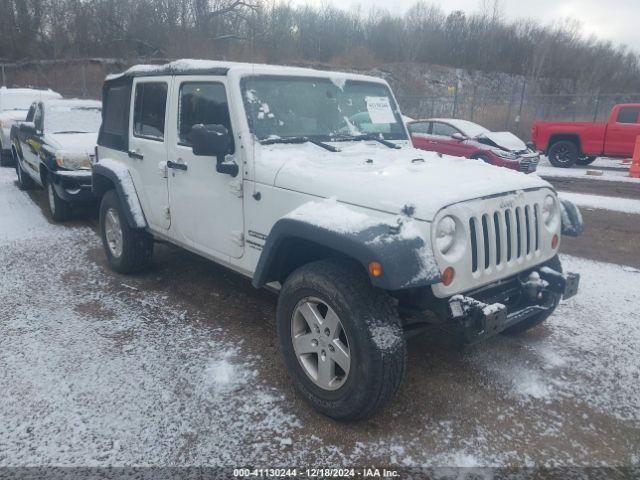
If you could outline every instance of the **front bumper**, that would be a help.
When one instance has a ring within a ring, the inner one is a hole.
[[[464,342],[468,344],[477,343],[497,334],[512,326],[528,319],[534,316],[554,309],[561,298],[567,299],[577,295],[581,275],[573,273],[564,274],[547,267],[543,267],[538,270],[531,271],[525,281],[516,278],[511,285],[507,285],[492,294],[480,294],[478,299],[473,296],[455,295],[449,299],[449,317],[461,327]],[[492,301],[497,299],[502,301]]]
[[[67,202],[74,204],[88,204],[93,203],[96,199],[92,191],[92,175],[91,171],[69,171],[59,170],[52,173],[54,187],[58,196]]]

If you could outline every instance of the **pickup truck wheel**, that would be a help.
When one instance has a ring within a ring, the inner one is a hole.
[[[331,260],[309,263],[293,272],[285,282],[280,293],[277,312],[278,334],[284,360],[298,392],[318,411],[337,420],[347,421],[367,417],[383,405],[396,392],[404,377],[406,365],[406,345],[397,311],[390,297],[384,292],[373,288],[365,274],[355,266]]]
[[[20,190],[29,190],[35,188],[35,183],[33,179],[24,171],[21,165],[19,160],[16,160],[15,166],[18,179],[18,186]]]
[[[100,207],[100,232],[104,248],[110,267],[118,273],[131,273],[143,270],[150,264],[153,252],[153,237],[143,229],[135,229],[130,227],[124,215],[120,199],[114,190],[110,190],[103,196]]]
[[[71,205],[60,197],[57,193],[54,187],[53,182],[48,180],[46,184],[47,195],[49,208],[53,220],[57,222],[63,222],[69,219],[71,215]]]
[[[549,318],[553,314],[561,299],[561,295],[554,295],[552,306],[549,310],[540,313],[512,326],[504,330],[502,333],[509,335],[517,335],[529,330],[539,325]],[[557,255],[545,264],[547,266],[558,272],[562,273],[562,266],[558,256]]]
[[[579,156],[579,151],[577,146],[574,142],[562,140],[554,143],[550,148],[548,152],[548,156],[549,160],[553,166],[563,168],[570,168],[577,163]]]
[[[576,163],[579,165],[584,166],[589,165],[595,161],[597,157],[595,156],[589,156],[585,157],[582,157],[578,159]]]

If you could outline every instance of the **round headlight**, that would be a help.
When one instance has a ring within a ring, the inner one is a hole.
[[[442,254],[446,254],[451,248],[455,242],[456,226],[455,220],[451,216],[446,216],[439,221],[436,230],[436,246]]]
[[[556,200],[554,196],[548,194],[543,202],[542,215],[544,223],[548,226],[551,224],[554,219],[557,212]]]

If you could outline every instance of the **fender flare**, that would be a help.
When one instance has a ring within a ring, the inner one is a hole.
[[[561,232],[563,236],[576,237],[581,236],[584,231],[584,225],[581,213],[577,206],[571,201],[560,199],[561,219]]]
[[[355,260],[368,272],[368,264],[374,261],[382,264],[382,274],[378,277],[369,276],[371,283],[376,287],[386,290],[398,290],[432,285],[441,281],[441,274],[436,264],[430,244],[426,243],[420,235],[412,237],[401,234],[398,228],[383,223],[355,232],[339,232],[298,219],[284,218],[276,222],[267,238],[253,277],[252,283],[254,287],[260,288],[271,282],[279,280],[276,276],[278,264],[283,254],[281,248],[289,240],[306,240],[344,255]]]
[[[98,162],[92,166],[92,192],[96,198],[101,198],[110,188],[110,184],[113,184],[120,201],[127,222],[131,228],[147,228],[148,225],[144,216],[142,207],[133,183],[129,170],[124,166],[118,165],[117,169],[105,163]]]

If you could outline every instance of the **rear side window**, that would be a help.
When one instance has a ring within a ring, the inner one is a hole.
[[[434,122],[432,131],[433,135],[447,137],[451,137],[453,134],[458,133],[458,130],[451,126],[447,124],[436,122]]]
[[[137,137],[158,141],[163,141],[165,132],[165,120],[167,97],[167,84],[164,82],[152,82],[148,83],[141,83],[136,86],[135,96],[134,117],[133,134]]]
[[[131,89],[129,83],[126,84],[106,85],[103,96],[103,115],[98,144],[105,147],[117,150],[124,151],[128,150],[128,133]]]
[[[414,123],[410,123],[409,125],[409,129],[410,133],[415,134],[413,133],[422,134],[428,134],[429,132],[430,122],[416,122]]]
[[[191,83],[183,83],[180,89],[179,118],[179,145],[191,146],[190,135],[192,127],[199,124],[210,125],[223,125],[232,134],[229,109],[225,87],[219,83],[189,82]],[[234,153],[232,148],[229,153]]]
[[[633,124],[638,123],[638,118],[640,114],[640,107],[624,107],[620,109],[618,114],[617,123]]]

